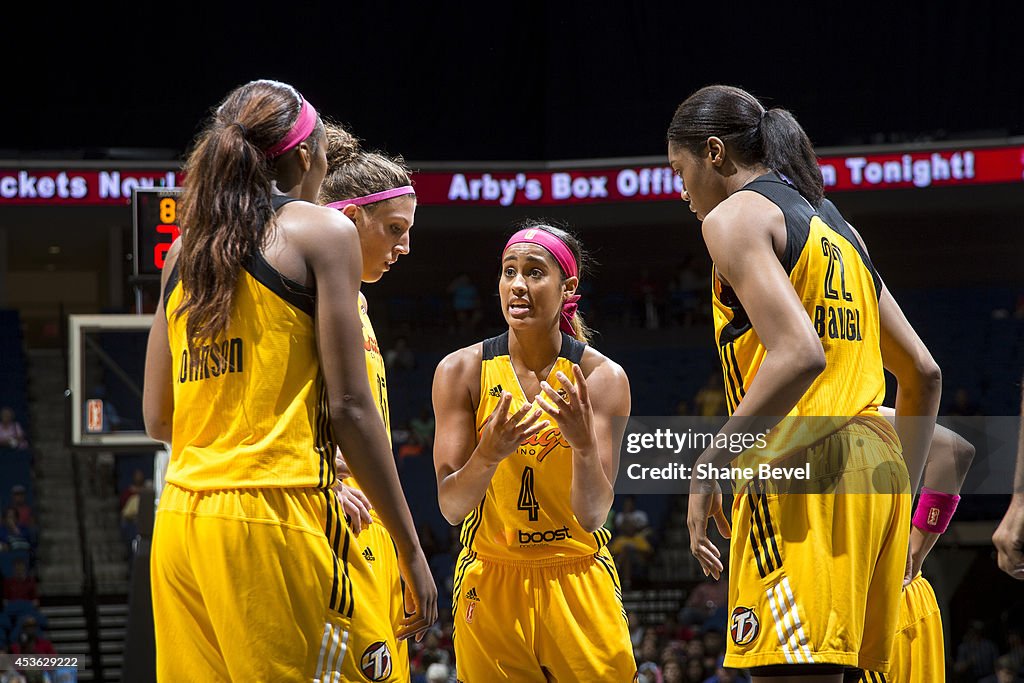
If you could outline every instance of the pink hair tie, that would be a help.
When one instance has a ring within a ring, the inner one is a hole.
[[[960,499],[959,495],[944,493],[923,487],[918,502],[913,519],[913,525],[924,532],[940,534],[945,532],[958,504]]]
[[[572,325],[572,321],[575,316],[578,306],[577,302],[579,301],[581,295],[571,295],[563,305],[562,312],[560,316],[560,330],[570,335],[574,335],[575,331]]]
[[[404,195],[415,194],[415,190],[411,185],[407,185],[378,192],[363,196],[355,197],[326,204],[326,207],[340,210],[347,206],[352,205],[361,206]]]
[[[315,128],[318,116],[314,107],[303,98],[299,114],[294,124],[285,136],[277,143],[265,151],[267,158],[272,160],[295,147],[309,136]]]
[[[519,243],[526,243],[537,244],[550,252],[567,277],[576,277],[578,273],[578,267],[574,256],[566,244],[556,236],[540,228],[528,228],[517,232],[508,241],[503,251],[503,255],[513,245]],[[572,295],[564,302],[560,316],[560,330],[570,335],[574,335],[575,331],[572,325],[572,321],[578,309],[578,302],[581,295]]]

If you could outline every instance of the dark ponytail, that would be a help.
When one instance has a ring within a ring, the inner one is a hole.
[[[713,85],[702,88],[691,95],[676,109],[667,132],[668,142],[699,156],[704,155],[707,138],[714,136],[723,140],[729,151],[745,164],[761,164],[784,175],[812,205],[818,206],[824,197],[823,181],[813,146],[808,136],[790,112],[777,108],[766,110],[754,96],[744,90],[731,86]]]
[[[272,182],[275,176],[275,163],[263,153],[286,135],[298,117],[303,99],[291,85],[261,79],[234,89],[215,111],[199,135],[184,165],[184,188],[179,206],[182,249],[178,262],[184,297],[175,314],[187,314],[186,330],[190,348],[215,338],[225,330],[230,318],[234,292],[242,266],[252,253],[263,246],[275,216],[271,200]],[[314,146],[322,123],[309,138]]]

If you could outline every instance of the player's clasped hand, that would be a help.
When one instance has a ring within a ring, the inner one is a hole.
[[[513,453],[522,441],[539,432],[551,423],[547,420],[539,420],[543,412],[534,409],[533,404],[525,404],[512,415],[508,415],[512,397],[510,392],[505,391],[494,410],[487,418],[481,430],[478,451],[489,463],[497,464]]]
[[[414,638],[418,642],[422,640],[428,630],[437,620],[438,615],[437,596],[437,588],[428,563],[421,549],[418,550],[410,557],[403,553],[399,553],[400,572],[405,582],[405,605],[412,605],[413,613],[401,621],[402,626],[395,632],[399,640]]]
[[[720,577],[724,568],[719,550],[707,534],[708,519],[714,517],[719,531],[724,538],[730,538],[731,532],[730,526],[722,505],[723,499],[721,489],[717,481],[692,479],[688,503],[687,525],[689,530],[691,552],[698,560],[706,576],[710,575],[717,581]]]
[[[594,415],[584,374],[578,364],[572,364],[572,370],[575,380],[575,384],[563,372],[558,372],[556,376],[563,387],[564,397],[557,392],[546,382],[541,383],[542,393],[536,397],[536,401],[557,423],[562,435],[574,450],[584,451],[592,447],[597,441],[594,425]]]

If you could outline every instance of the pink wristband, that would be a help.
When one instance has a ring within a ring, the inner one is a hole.
[[[925,532],[941,534],[945,532],[959,502],[961,496],[936,491],[923,487],[921,492],[912,522],[914,526]]]

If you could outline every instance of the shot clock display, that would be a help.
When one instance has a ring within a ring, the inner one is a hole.
[[[171,244],[177,239],[180,233],[178,225],[178,199],[180,195],[180,188],[135,188],[132,195],[134,252],[134,275],[139,276],[159,276]]]

